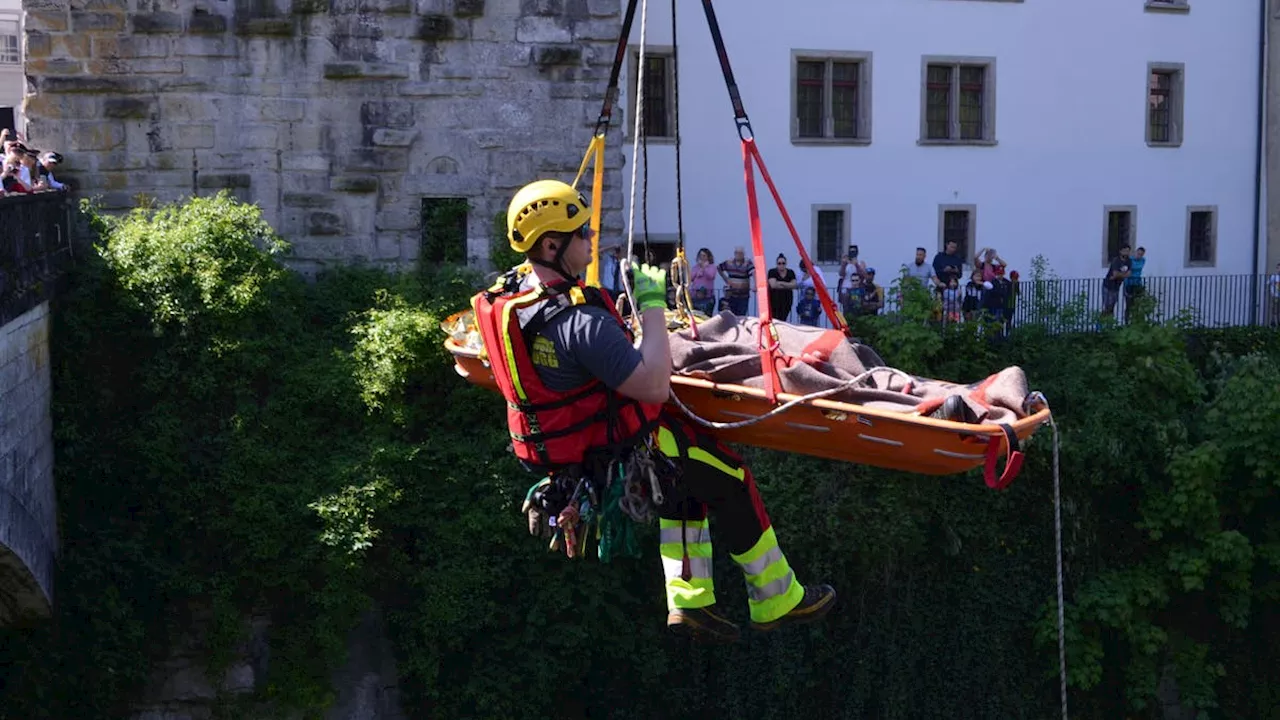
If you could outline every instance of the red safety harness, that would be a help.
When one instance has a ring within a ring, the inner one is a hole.
[[[598,289],[586,286],[582,282],[526,285],[527,265],[508,272],[490,288],[472,298],[474,315],[494,377],[508,405],[508,427],[515,456],[538,469],[553,469],[583,462],[589,451],[624,452],[655,429],[662,405],[641,403],[621,395],[596,379],[565,393],[544,386],[531,359],[531,348],[540,331],[557,315],[586,306],[606,308],[624,330],[630,334],[614,306]]]

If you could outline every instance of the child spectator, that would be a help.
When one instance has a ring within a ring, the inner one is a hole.
[[[822,313],[822,308],[820,303],[816,298],[815,288],[810,286],[803,289],[803,296],[797,306],[797,314],[802,325],[813,326],[818,326],[818,320]]]
[[[962,318],[962,305],[961,294],[957,279],[953,277],[948,281],[946,287],[942,290],[944,319],[948,322],[959,322]]]
[[[982,305],[983,295],[988,286],[983,279],[983,270],[975,269],[971,274],[971,278],[964,288],[962,310],[965,320],[970,321],[975,319]]]

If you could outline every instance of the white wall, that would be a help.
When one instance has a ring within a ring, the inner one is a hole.
[[[14,107],[19,116],[18,127],[22,128],[20,113],[25,87],[25,78],[22,63],[15,65],[0,63],[0,106],[9,106]],[[11,20],[21,22],[23,14],[21,0],[0,0],[0,20]]]
[[[912,256],[915,246],[938,247],[938,204],[977,204],[975,246],[992,246],[1026,275],[1031,257],[1042,253],[1062,277],[1102,277],[1103,206],[1138,205],[1135,244],[1147,247],[1146,275],[1249,272],[1253,237],[1259,10],[1255,0],[1191,0],[1190,14],[1145,12],[1142,0],[1081,0],[1021,3],[974,0],[790,0],[784,6],[766,0],[736,0],[717,5],[718,18],[760,149],[808,251],[813,254],[810,204],[851,203],[852,240],[884,280]],[[686,244],[690,254],[705,244],[722,260],[736,243],[749,245],[742,161],[730,105],[700,3],[679,1],[682,156]],[[791,52],[794,48],[873,52],[873,142],[861,147],[791,145]],[[921,62],[924,55],[996,56],[996,147],[920,147]],[[1147,62],[1185,62],[1184,140],[1180,148],[1150,148],[1145,142]],[[675,233],[674,148],[650,144],[649,213],[651,232]],[[1217,267],[1184,269],[1187,205],[1218,206]],[[763,184],[759,186],[768,266],[778,251],[798,256]],[[646,44],[671,45],[670,2],[650,5]],[[614,130],[610,142],[625,142],[628,159],[632,142]],[[632,126],[624,96],[620,125]],[[624,193],[629,192],[630,165],[624,169]],[[631,42],[640,42],[638,12]]]

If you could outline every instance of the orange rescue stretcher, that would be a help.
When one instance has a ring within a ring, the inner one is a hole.
[[[1050,419],[1047,404],[1033,408],[1034,412],[1008,425],[975,424],[935,419],[918,414],[889,411],[816,397],[746,427],[709,430],[724,441],[827,459],[928,475],[958,474],[983,466],[985,483],[993,489],[1004,489],[1017,477],[1023,461],[1020,445]],[[730,423],[766,415],[779,404],[795,400],[798,396],[779,392],[772,403],[763,389],[718,383],[676,374],[671,377],[673,393],[695,414],[710,421]],[[450,336],[444,343],[454,359],[456,372],[472,384],[498,392],[489,364],[478,351],[458,344]],[[668,400],[668,411],[678,415],[684,411]],[[454,324],[467,310],[452,315],[444,324]],[[1006,459],[1004,469],[999,468],[1001,456]]]

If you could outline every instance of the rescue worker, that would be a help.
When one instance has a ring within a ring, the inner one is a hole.
[[[493,372],[508,403],[508,420],[514,454],[538,471],[572,466],[599,473],[601,457],[616,459],[634,453],[655,453],[655,461],[671,468],[663,502],[659,504],[660,554],[665,574],[669,629],[706,642],[733,642],[741,635],[738,626],[721,616],[713,584],[708,511],[714,512],[728,551],[745,575],[751,628],[769,631],[787,623],[817,621],[834,605],[835,591],[827,585],[802,586],[782,552],[751,473],[739,457],[700,428],[662,409],[670,393],[671,364],[665,315],[665,277],[661,269],[645,264],[633,269],[633,293],[641,317],[642,339],[637,350],[627,326],[603,294],[577,280],[591,261],[590,204],[577,190],[560,181],[540,180],[521,188],[508,208],[508,238],[513,249],[525,254],[529,263],[514,269],[472,302]]]

